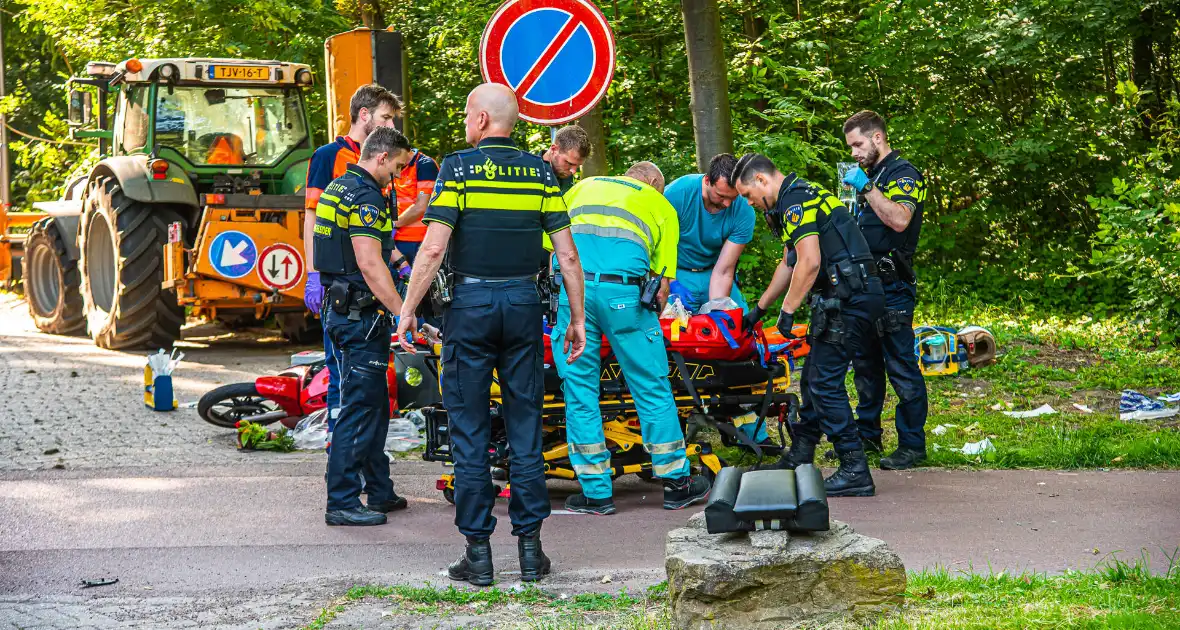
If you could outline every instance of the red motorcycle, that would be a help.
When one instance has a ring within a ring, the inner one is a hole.
[[[293,429],[300,419],[326,406],[329,373],[323,359],[300,365],[293,365],[274,375],[260,377],[252,382],[223,385],[207,393],[199,400],[197,410],[202,419],[220,427],[233,428],[237,422],[244,420],[263,425],[279,422]],[[438,364],[425,349],[426,339],[415,340],[424,349],[416,354],[401,352],[394,334],[387,374],[391,414],[402,408],[419,408],[440,402],[441,396],[438,391]]]

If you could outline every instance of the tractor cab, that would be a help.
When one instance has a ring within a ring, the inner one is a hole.
[[[151,162],[152,177],[166,181],[173,165],[186,174],[198,193],[297,194],[307,173],[298,163],[306,161],[312,148],[303,91],[312,85],[312,73],[308,65],[283,62],[203,58],[129,59],[119,64],[93,63],[88,66],[89,79],[74,79],[75,83],[99,86],[100,111],[106,113],[106,98],[116,99],[112,124],[100,119],[97,131],[75,131],[75,136],[100,138],[108,143],[111,156],[146,155],[165,162]],[[71,107],[75,127],[88,126],[91,106]],[[75,91],[71,93],[71,103],[86,100]]]

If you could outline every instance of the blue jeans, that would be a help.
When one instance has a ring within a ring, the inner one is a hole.
[[[340,377],[340,412],[332,431],[332,443],[327,468],[328,510],[346,510],[360,507],[361,477],[363,471],[370,504],[393,500],[394,492],[389,469],[389,461],[384,452],[390,417],[390,410],[387,377],[391,332],[387,325],[374,327],[377,309],[372,309],[354,321],[327,308],[325,328],[339,358],[335,361]]]

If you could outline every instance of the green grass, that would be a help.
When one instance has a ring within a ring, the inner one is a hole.
[[[1180,567],[1173,564],[1165,575],[1152,575],[1145,558],[1130,564],[1112,558],[1095,572],[1068,572],[1062,575],[993,573],[984,575],[954,575],[944,570],[910,573],[907,587],[906,608],[900,616],[879,621],[876,627],[882,630],[909,628],[1003,629],[1052,628],[1100,629],[1105,628],[1163,629],[1180,627]]]
[[[926,379],[930,403],[927,425],[928,465],[987,468],[1180,468],[1180,417],[1151,421],[1121,421],[1118,417],[1119,392],[1129,388],[1150,395],[1180,391],[1180,348],[1153,345],[1153,335],[1135,323],[1120,319],[1093,320],[1085,316],[1068,317],[946,301],[920,305],[917,321],[925,324],[984,325],[996,334],[1001,354],[994,365]],[[897,446],[893,420],[896,399],[889,388],[883,421],[887,451]],[[976,442],[987,437],[997,450],[985,456],[967,456],[955,451],[968,442]],[[1058,414],[1025,419],[1010,418],[1001,411],[1034,409],[1044,404],[1052,405]],[[732,463],[753,463],[754,458],[735,448],[718,447],[718,453]],[[845,383],[855,406],[855,387],[850,373]],[[939,425],[953,425],[942,436],[931,433]],[[1083,413],[1073,405],[1087,405],[1095,413]],[[771,434],[777,441],[777,429],[772,425]]]
[[[1176,551],[1166,573],[1153,575],[1145,556],[1131,564],[1112,557],[1093,571],[1049,575],[1038,573],[1011,574],[1000,572],[955,574],[943,569],[909,573],[903,608],[869,626],[881,630],[954,628],[963,630],[1044,628],[1109,629],[1159,629],[1180,627],[1180,550]],[[432,621],[457,614],[484,616],[494,627],[563,630],[590,628],[623,628],[633,630],[671,630],[672,624],[664,583],[639,596],[626,593],[556,596],[536,588],[508,591],[495,588],[480,590],[402,586],[357,586],[322,612],[305,630],[319,630],[348,606],[364,600],[378,600],[383,612],[419,621],[427,628]],[[799,628],[845,629],[865,626],[837,620],[820,626],[804,625]]]

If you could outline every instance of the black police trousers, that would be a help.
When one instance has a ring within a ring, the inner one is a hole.
[[[327,471],[328,511],[360,508],[361,471],[364,475],[370,505],[392,500],[394,495],[388,458],[383,451],[389,428],[390,413],[387,374],[391,343],[391,331],[386,323],[373,327],[378,316],[376,307],[365,310],[356,321],[329,308],[324,309],[326,335],[334,345],[340,384],[340,413],[333,426]]]
[[[897,311],[894,331],[883,330],[879,337],[875,334],[860,347],[853,360],[854,382],[859,401],[856,410],[858,432],[863,439],[880,440],[882,433],[881,418],[884,404],[886,376],[892,385],[898,399],[895,422],[900,446],[925,452],[925,437],[924,428],[928,411],[928,401],[926,385],[918,365],[914,349],[913,316],[916,300],[916,287],[900,280],[885,286],[886,310]]]
[[[882,316],[884,308],[883,292],[879,280],[871,278],[864,292],[842,301],[839,316],[843,325],[843,339],[828,339],[828,333],[814,331],[809,327],[808,342],[811,348],[803,366],[800,385],[801,401],[798,424],[794,427],[796,439],[817,444],[823,432],[838,452],[842,453],[860,449],[861,445],[845,384],[845,378],[851,358],[861,346],[872,338],[876,320]]]
[[[510,451],[509,479],[511,484],[509,511],[515,536],[534,533],[551,511],[544,473],[541,416],[544,395],[542,305],[534,280],[456,284],[450,306],[443,319],[442,379],[443,401],[448,413],[451,448],[455,477],[455,525],[467,538],[488,539],[497,525],[492,510],[496,495],[491,476],[488,446],[491,440],[490,390],[495,369],[501,393],[503,417]]]

